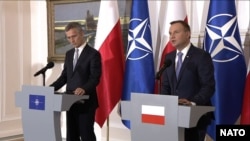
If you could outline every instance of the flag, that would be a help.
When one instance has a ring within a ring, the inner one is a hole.
[[[154,83],[155,75],[153,57],[152,43],[150,27],[150,21],[147,0],[133,0],[132,3],[130,20],[129,24],[128,43],[126,58],[125,69],[124,87],[123,88],[122,100],[126,101],[131,99],[131,92],[144,93],[154,93]],[[122,120],[123,124],[128,128],[130,128],[130,124],[128,120]]]
[[[214,140],[215,136],[215,125],[222,124],[235,124],[240,115],[242,107],[242,101],[244,90],[246,75],[246,66],[242,49],[241,42],[236,14],[235,0],[220,1],[216,0],[211,0],[210,2],[207,20],[204,39],[204,49],[209,52],[213,60],[215,71],[215,78],[216,84],[215,93],[212,99],[212,103],[215,108],[215,119],[208,128],[208,133]]]
[[[250,74],[248,69],[248,73],[246,81],[244,95],[243,100],[243,104],[242,108],[241,117],[240,124],[250,124]],[[248,67],[250,68],[250,61]]]
[[[162,66],[166,57],[166,54],[174,50],[176,50],[175,49],[169,41],[169,30],[171,21],[182,20],[188,23],[188,20],[186,10],[185,1],[180,1],[176,0],[178,1],[167,1],[167,9],[166,7],[162,7],[162,9],[165,9],[161,12],[165,13],[162,15],[165,15],[162,25],[160,24],[161,32],[162,30],[161,36],[161,40],[160,47],[158,55],[156,55],[157,59],[156,58],[157,64],[157,69],[158,67],[159,71]],[[156,87],[155,93],[158,93],[159,87],[159,83],[156,83]],[[161,22],[160,20],[163,18],[159,19],[159,22]],[[164,4],[163,2],[162,4]]]
[[[124,69],[125,63],[124,48],[122,39],[122,35],[120,22],[117,1],[115,0],[102,0],[100,5],[99,18],[97,28],[97,32],[95,44],[95,48],[100,51],[102,62],[102,73],[99,85],[97,86],[98,98],[99,106],[96,112],[95,120],[101,128],[109,115],[112,110],[121,98],[123,83]]]
[[[142,105],[141,110],[141,117],[142,123],[155,124],[161,125],[165,125],[165,108],[162,106],[145,105]]]
[[[29,109],[40,110],[45,110],[45,96],[41,95],[36,95],[33,94],[29,95]]]
[[[188,23],[188,20],[186,10],[185,1],[167,1],[167,6],[166,11],[162,11],[164,12],[166,16],[164,18],[163,27],[159,27],[163,30],[160,31],[163,31],[161,39],[161,43],[159,53],[160,51],[159,57],[158,55],[160,61],[158,63],[158,67],[160,67],[163,63],[165,59],[166,54],[174,50],[176,50],[175,49],[169,41],[169,29],[171,21],[182,20]]]

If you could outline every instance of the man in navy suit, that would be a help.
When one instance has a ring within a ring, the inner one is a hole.
[[[65,27],[65,31],[66,37],[73,47],[73,48],[66,52],[64,67],[62,73],[56,81],[50,85],[54,87],[56,91],[66,84],[66,93],[78,95],[89,95],[89,99],[83,102],[79,101],[75,103],[71,106],[70,110],[66,112],[67,130],[67,141],[96,141],[96,137],[94,131],[95,112],[98,105],[97,95],[96,88],[99,82],[101,74],[101,57],[99,52],[93,48],[88,45],[85,41],[84,37],[84,33],[80,24],[76,22],[71,22]]]
[[[171,60],[172,64],[163,72],[162,79],[161,94],[171,95],[175,95],[179,97],[179,104],[188,106],[195,105],[202,105],[211,106],[211,102],[210,100],[214,93],[215,89],[214,68],[212,60],[210,54],[201,49],[194,46],[190,43],[191,31],[189,25],[183,21],[174,21],[169,24],[171,24],[169,32],[170,36],[170,42],[177,50],[173,51],[166,55],[166,60]],[[196,127],[188,129],[185,129],[185,141],[204,141],[206,133],[206,129],[209,124],[213,114],[211,113],[207,113],[200,118]],[[179,71],[177,65],[179,62],[179,60],[181,65]],[[179,59],[178,56],[180,51],[182,55]]]

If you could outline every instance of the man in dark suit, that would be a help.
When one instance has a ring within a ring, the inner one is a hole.
[[[50,85],[54,87],[56,91],[66,84],[66,93],[78,95],[89,95],[89,99],[84,102],[80,101],[73,104],[70,109],[66,114],[67,128],[67,141],[96,141],[96,137],[94,131],[95,112],[98,105],[97,95],[96,88],[99,82],[101,74],[101,57],[99,52],[90,46],[85,42],[84,35],[82,27],[78,22],[73,22],[68,24],[65,28],[66,37],[68,41],[72,44],[73,48],[66,52],[64,67],[62,72],[59,78],[55,82]]]
[[[173,51],[166,55],[166,60],[171,60],[172,64],[163,72],[162,79],[161,94],[171,95],[175,95],[179,97],[179,104],[188,106],[195,105],[202,105],[211,106],[211,102],[210,100],[214,93],[215,89],[214,69],[212,60],[210,54],[201,49],[196,47],[192,45],[190,41],[191,33],[189,25],[183,21],[174,21],[169,24],[171,24],[169,32],[170,36],[170,41],[177,50]],[[213,114],[211,113],[207,113],[200,118],[196,127],[188,129],[185,129],[185,141],[204,141],[206,133],[206,129],[209,124]],[[178,54],[182,54],[182,56],[178,57]],[[178,66],[180,62],[180,67]]]

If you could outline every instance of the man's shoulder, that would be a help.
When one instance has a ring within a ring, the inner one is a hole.
[[[87,44],[86,43],[85,49],[91,52],[100,52],[98,50],[91,46]]]
[[[193,56],[193,57],[197,59],[195,60],[209,59],[211,59],[211,57],[210,53],[201,48],[195,46],[191,46],[190,50],[189,55]]]
[[[203,49],[199,47],[192,45],[191,45],[190,49],[194,51],[194,52],[203,53],[207,54],[209,52],[207,52]]]
[[[74,50],[76,49],[72,48],[68,50],[67,49],[66,54],[72,53],[73,52],[74,54]]]
[[[97,55],[100,56],[100,52],[93,47],[87,44],[86,45],[84,50],[86,50],[87,54],[91,55],[89,54],[91,54],[95,56]]]
[[[171,50],[168,54],[167,52],[167,55],[171,55],[169,56],[174,55],[176,54],[176,49],[172,51]]]

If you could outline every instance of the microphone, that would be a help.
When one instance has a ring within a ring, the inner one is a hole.
[[[168,59],[166,60],[165,61],[160,69],[157,73],[156,75],[156,79],[159,80],[161,76],[161,75],[165,69],[171,65],[172,63],[172,61]]]
[[[53,67],[54,67],[54,62],[49,62],[46,66],[34,74],[35,77],[39,75],[40,74],[42,74],[46,72],[48,68],[49,69]]]

